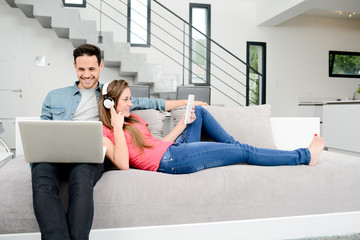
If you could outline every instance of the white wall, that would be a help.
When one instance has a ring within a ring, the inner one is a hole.
[[[262,36],[268,44],[268,57],[267,61],[268,72],[267,97],[268,103],[273,104],[273,115],[295,116],[296,112],[296,107],[299,97],[328,97],[341,98],[352,97],[355,90],[360,81],[359,79],[341,78],[328,78],[328,50],[360,51],[360,46],[357,40],[360,36],[360,22],[318,18],[307,16],[300,16],[289,21],[275,28],[263,29],[270,32],[267,34],[262,32]]]
[[[57,38],[55,31],[48,29],[43,29],[39,23],[34,19],[29,19],[17,8],[10,8],[9,5],[2,0],[0,3],[0,34],[5,34],[6,31],[11,30],[23,33],[24,39],[26,62],[25,69],[21,68],[17,71],[25,71],[25,83],[26,89],[23,89],[23,95],[25,99],[25,110],[24,115],[34,115],[39,116],[41,108],[42,101],[49,89],[70,84],[74,79],[75,76],[71,66],[72,62],[71,57],[71,43],[67,40]],[[34,62],[35,56],[42,56],[46,56],[46,67],[35,67]],[[14,81],[11,77],[12,73],[10,71],[4,80],[2,77],[1,82],[6,81]],[[15,43],[6,47],[10,52],[17,48]]]
[[[246,60],[246,41],[259,41],[267,43],[267,102],[273,106],[273,116],[297,116],[298,97],[351,97],[360,81],[355,79],[328,78],[327,58],[329,50],[360,51],[360,46],[357,41],[360,37],[360,21],[354,21],[320,18],[308,16],[299,16],[275,27],[260,27],[256,25],[257,19],[256,0],[200,0],[195,2],[211,4],[212,16],[212,36],[214,40],[220,43],[242,59]],[[41,102],[50,89],[73,84],[76,77],[72,64],[72,53],[73,47],[68,39],[59,39],[51,29],[43,29],[36,20],[26,18],[19,9],[12,9],[2,0],[0,0],[0,29],[17,29],[25,32],[27,41],[27,76],[28,90],[23,94],[27,96],[27,115],[39,115]],[[182,17],[188,19],[190,0],[179,1],[161,0],[162,3]],[[156,63],[165,62],[164,70],[171,69],[166,60],[147,48],[145,51],[149,52],[148,61]],[[45,55],[50,65],[42,68],[34,68],[34,56]],[[113,79],[117,69],[110,69],[103,72],[102,79]],[[115,40],[124,39],[124,34],[115,34]],[[82,11],[81,16],[90,19],[92,14],[87,14]],[[95,19],[99,19],[98,14],[94,14]],[[143,47],[133,51],[143,51]],[[10,50],[15,46],[8,46]],[[102,30],[107,30],[105,25]]]

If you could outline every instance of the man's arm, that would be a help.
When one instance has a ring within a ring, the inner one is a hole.
[[[131,100],[133,104],[133,105],[130,110],[132,111],[134,110],[153,109],[158,110],[163,112],[165,111],[169,111],[175,108],[182,106],[186,106],[187,104],[187,100],[169,100],[159,99],[139,98],[132,98]],[[208,105],[207,103],[200,101],[194,101],[194,105],[202,105],[200,106]]]
[[[165,111],[169,111],[173,109],[179,107],[188,105],[187,104],[188,100],[165,100]],[[194,105],[198,105],[203,106],[209,105],[205,102],[199,101],[194,101]]]
[[[48,94],[45,99],[42,105],[42,109],[40,117],[41,120],[52,120],[52,117],[50,103],[50,94]]]
[[[130,110],[132,111],[135,110],[153,109],[158,110],[164,112],[166,108],[165,107],[165,100],[163,99],[158,99],[140,98],[131,98],[133,105]]]

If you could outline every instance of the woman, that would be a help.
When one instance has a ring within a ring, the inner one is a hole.
[[[324,147],[324,140],[320,137],[315,135],[309,147],[291,151],[257,148],[238,142],[224,130],[208,111],[200,106],[196,106],[191,115],[191,119],[188,125],[184,125],[184,116],[169,134],[161,140],[154,138],[148,129],[145,121],[135,114],[130,114],[131,102],[131,93],[126,80],[115,80],[107,86],[106,98],[112,98],[115,104],[108,109],[100,103],[100,117],[103,124],[104,144],[107,148],[106,155],[118,169],[124,170],[132,167],[144,170],[155,171],[173,174],[183,174],[196,172],[208,168],[230,165],[240,163],[265,166],[290,165],[306,164],[312,166],[316,165],[319,157]],[[202,128],[215,142],[200,142]],[[105,96],[101,95],[99,101],[103,102]]]

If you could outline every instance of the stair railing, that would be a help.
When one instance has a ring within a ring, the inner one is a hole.
[[[189,84],[190,74],[200,79],[203,77],[194,71],[190,65],[196,66],[197,69],[210,75],[210,87],[217,91],[212,91],[212,95],[223,96],[226,98],[218,97],[224,100],[225,105],[245,106],[247,95],[246,75],[247,69],[251,69],[253,73],[260,78],[254,79],[248,76],[249,80],[254,89],[259,89],[258,82],[261,81],[262,74],[217,42],[196,28],[162,4],[156,0],[152,0],[151,9],[151,31],[149,31],[133,19],[133,23],[145,30],[151,35],[151,47],[175,63],[179,67],[165,65],[177,73],[182,76],[182,85]],[[102,7],[101,11],[95,4],[88,0],[87,4],[125,30],[123,34],[127,34],[127,22],[128,20],[127,11],[122,11],[118,8],[114,7],[108,0],[102,0]],[[199,57],[204,58],[202,54],[190,48],[190,40],[204,48],[211,54],[210,70],[193,61],[194,58],[190,58],[190,51]],[[212,44],[209,49],[202,43],[193,38],[190,33],[192,29],[196,31]],[[126,0],[117,0],[127,9],[127,4]],[[249,92],[253,95],[258,95],[259,93],[251,88],[249,88]],[[259,103],[253,102],[249,99],[250,105],[258,105]],[[145,18],[147,17],[133,9],[141,16]],[[133,32],[133,34],[142,39],[142,37]],[[114,13],[119,14],[114,17]],[[104,6],[109,10],[107,12]],[[113,14],[109,14],[112,10]]]

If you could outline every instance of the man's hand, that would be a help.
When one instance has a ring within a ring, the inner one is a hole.
[[[209,105],[205,102],[199,101],[198,101],[194,101],[194,105],[205,106]]]
[[[186,100],[165,100],[165,111],[169,111],[178,107],[185,106],[186,106],[188,101]],[[209,105],[205,102],[199,101],[194,101],[194,105],[198,105],[203,106]]]

